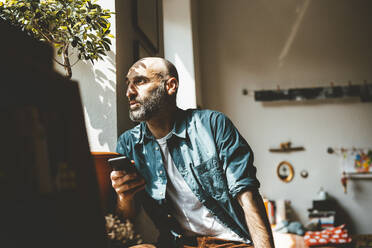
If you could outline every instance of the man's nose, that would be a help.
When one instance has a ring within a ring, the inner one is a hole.
[[[133,83],[129,83],[127,87],[126,95],[128,99],[129,99],[134,96],[137,95],[137,92],[134,84]]]

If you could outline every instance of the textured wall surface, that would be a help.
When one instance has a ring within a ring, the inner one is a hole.
[[[362,103],[358,101],[293,102],[264,104],[253,100],[253,90],[274,89],[279,85],[281,89],[301,87],[329,86],[332,80],[335,84],[346,85],[349,80],[353,83],[372,82],[372,51],[370,47],[372,40],[371,26],[372,18],[368,11],[372,9],[372,1],[325,0],[327,1],[291,0],[272,1],[264,0],[237,0],[233,1],[211,0],[202,0],[198,5],[201,75],[203,98],[203,107],[219,110],[227,114],[233,121],[255,151],[255,164],[258,169],[258,176],[262,183],[261,192],[270,199],[288,199],[303,225],[307,222],[307,209],[312,207],[312,200],[316,198],[321,186],[334,198],[352,221],[352,228],[358,233],[371,233],[372,180],[349,180],[348,193],[344,194],[340,181],[341,171],[339,157],[326,153],[327,147],[372,147],[372,103]],[[293,181],[287,184],[280,181],[276,175],[276,165],[283,160],[287,160],[294,165],[295,175]],[[283,141],[291,141],[293,145],[305,146],[305,151],[287,154],[270,153],[267,149],[278,146]],[[304,169],[308,170],[310,176],[304,180],[298,173]],[[248,89],[249,95],[242,95],[242,89]]]

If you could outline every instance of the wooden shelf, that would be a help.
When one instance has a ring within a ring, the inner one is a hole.
[[[345,172],[345,174],[346,178],[351,179],[372,179],[372,172]]]
[[[292,147],[290,148],[272,148],[268,150],[271,152],[287,153],[291,152],[298,151],[303,151],[305,150],[304,147]]]

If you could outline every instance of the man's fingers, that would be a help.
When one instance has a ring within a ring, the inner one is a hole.
[[[123,196],[124,195],[128,196],[136,194],[139,191],[143,190],[145,186],[145,180],[136,172],[128,174],[123,171],[112,171],[110,175],[111,180],[112,182],[112,186],[116,192],[118,194]]]
[[[137,173],[132,173],[130,174],[126,174],[121,178],[122,182],[127,182],[138,179],[139,181],[140,177]]]
[[[119,194],[123,193],[125,194],[134,193],[138,192],[138,191],[143,189],[145,185],[145,183],[143,179],[138,179],[140,180],[131,181],[121,185],[121,186],[115,188],[116,192]]]
[[[143,179],[136,173],[132,173],[130,174],[124,174],[123,176],[119,177],[114,180],[112,180],[112,184],[114,188],[117,187],[121,186],[122,184],[126,184],[132,181],[139,180]]]
[[[134,176],[130,176],[128,179],[128,174],[122,171],[112,171],[110,175],[110,178],[112,183],[112,187],[115,188],[119,186],[129,180],[133,180],[130,178]]]
[[[126,174],[122,171],[113,171],[110,173],[110,177],[112,181],[116,180],[124,176]]]
[[[143,184],[144,185],[140,186],[134,190],[133,194],[135,194],[140,191],[146,188],[144,187],[147,185]]]
[[[131,173],[127,173],[124,171],[112,171],[110,175],[111,180],[114,181],[122,180],[124,182],[129,180],[133,180],[137,178],[141,178],[141,176],[136,172]]]

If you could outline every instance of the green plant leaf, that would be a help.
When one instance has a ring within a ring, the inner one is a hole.
[[[57,50],[57,54],[60,55],[61,55],[63,51],[63,47],[61,47]]]
[[[107,43],[111,45],[111,43],[110,39],[106,38],[103,38],[102,40]]]
[[[115,13],[107,9],[103,9],[96,1],[86,0],[4,0],[0,2],[0,18],[7,20],[15,26],[19,27],[30,35],[42,41],[49,42],[57,49],[57,54],[62,56],[64,47],[69,44],[78,51],[78,59],[90,60],[92,61],[102,59],[106,52],[110,50],[111,41],[107,37],[114,38],[110,33],[111,24],[108,19]]]
[[[110,46],[106,43],[104,42],[102,43],[105,48],[106,51],[110,51]]]

